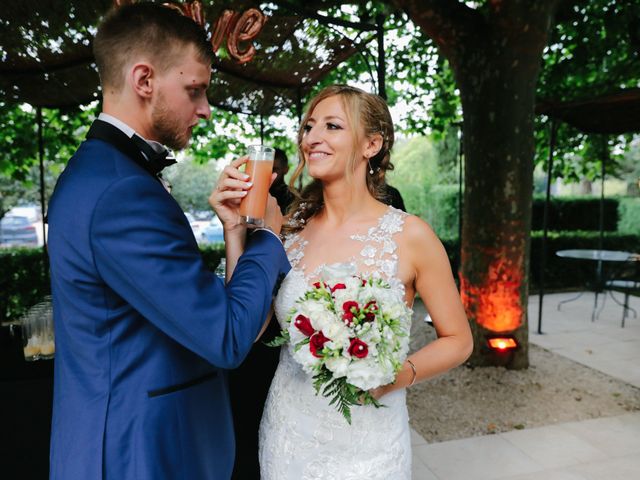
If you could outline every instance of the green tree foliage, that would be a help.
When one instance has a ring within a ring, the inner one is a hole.
[[[441,159],[448,155],[440,155],[438,150],[444,144],[425,137],[418,136],[410,139],[399,141],[392,154],[392,158],[395,168],[388,176],[388,181],[401,192],[407,211],[419,216],[427,222],[441,238],[454,238],[458,236],[458,185],[450,181],[456,174],[457,168],[442,162]],[[454,168],[453,175],[450,168]]]
[[[190,159],[188,159],[166,169],[163,175],[169,182],[172,186],[171,193],[183,210],[192,212],[199,211],[207,211],[211,209],[208,203],[208,197],[215,186],[217,178],[219,173],[216,166],[216,162],[211,162],[203,164],[198,163]]]
[[[545,50],[537,92],[538,98],[548,100],[571,100],[608,92],[619,87],[637,86],[639,79],[637,65],[640,48],[640,6],[636,0],[593,0],[588,2],[564,1],[558,13],[549,44]],[[390,1],[355,1],[349,4],[321,0],[308,7],[308,2],[283,0],[268,8],[291,8],[342,20],[374,25],[381,15],[384,19],[386,92],[390,106],[399,106],[398,129],[405,135],[434,133],[436,140],[447,138],[461,119],[459,92],[447,61],[439,53],[432,40]],[[265,141],[293,153],[295,140],[291,127],[276,124],[270,118],[264,118],[261,129],[260,118],[213,109],[211,121],[197,126],[188,153],[199,163],[241,154],[245,145],[259,139],[261,132]],[[0,101],[0,114],[3,118],[0,139],[0,176],[27,182],[37,158],[37,142],[35,112],[31,109]],[[60,170],[82,139],[97,107],[64,111],[44,109],[45,158],[48,169]],[[303,103],[319,89],[330,83],[367,83],[372,91],[379,90],[376,63],[379,54],[373,30],[363,31],[355,28],[325,22],[325,27],[338,31],[361,45],[359,52],[330,73],[302,99]],[[585,173],[593,177],[598,171],[598,160],[582,160],[581,151],[587,141],[585,135],[563,124],[559,127],[558,152],[554,175],[573,179]],[[544,118],[538,117],[536,161],[543,164],[547,159],[548,131]],[[298,112],[293,105],[288,111],[276,112],[296,122]],[[487,0],[464,3],[483,12],[487,7]],[[324,30],[309,26],[307,35],[321,35]],[[615,174],[618,165],[612,161],[609,174]],[[620,148],[629,143],[610,140]],[[38,44],[40,37],[35,36],[33,41]],[[443,154],[446,147],[438,147]]]
[[[12,206],[24,203],[39,203],[40,199],[39,189],[40,183],[38,129],[37,111],[28,105],[14,105],[0,101],[0,118],[2,118],[2,128],[0,132],[0,211],[3,213]],[[51,193],[55,180],[84,137],[92,119],[96,114],[96,106],[63,110],[59,109],[42,109],[42,124],[43,158],[45,169],[45,192],[47,196]]]
[[[395,168],[389,175],[389,183],[396,187],[402,194],[408,212],[426,218],[429,209],[428,200],[429,192],[438,179],[438,170],[437,161],[432,143],[425,137],[415,137],[398,145],[393,151],[392,158]]]
[[[640,4],[635,0],[592,0],[587,2],[581,1],[567,1],[562,3],[556,17],[557,22],[543,57],[543,64],[537,89],[538,100],[555,101],[583,100],[614,92],[621,88],[637,87],[640,83],[640,70],[637,65],[640,60]],[[600,141],[561,122],[558,132],[553,176],[575,181],[581,176],[592,178],[599,176],[600,162],[594,154],[594,144]],[[548,157],[549,129],[545,124],[549,119],[538,117],[536,159],[537,163],[545,163]],[[620,155],[612,158],[607,170],[607,175],[618,175]],[[628,139],[612,137],[609,141],[610,147],[625,148]]]

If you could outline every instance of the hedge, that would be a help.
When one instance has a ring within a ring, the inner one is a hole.
[[[27,248],[2,248],[0,252],[0,323],[17,320],[24,314],[29,307],[41,301],[45,296],[50,294],[50,282],[49,275],[45,273],[43,253],[41,249]],[[213,271],[217,266],[224,253],[224,246],[220,244],[215,246],[201,246],[201,251],[205,264]]]
[[[599,232],[585,231],[548,232],[546,262],[544,276],[545,290],[566,290],[583,288],[587,282],[595,278],[596,262],[562,258],[556,255],[556,251],[570,249],[597,249],[599,245]],[[540,267],[543,237],[542,232],[532,232],[529,268],[529,289],[533,293],[539,290],[540,282]],[[604,232],[603,239],[603,248],[609,250],[619,250],[640,253],[640,235],[622,234],[615,232]],[[459,242],[455,239],[441,239],[448,254],[453,272],[457,274],[459,267]],[[616,265],[605,265],[609,268]]]
[[[38,249],[14,248],[0,250],[0,321],[4,322],[18,319],[30,306],[41,301],[44,296],[50,294],[49,277],[44,273],[42,251]],[[581,288],[595,276],[596,263],[591,261],[582,261],[558,257],[555,252],[565,249],[598,249],[599,233],[588,231],[550,232],[548,237],[545,275],[545,290],[560,290]],[[622,250],[640,253],[640,235],[604,232],[604,248],[611,250]],[[538,291],[540,282],[540,260],[542,248],[542,232],[532,232],[531,247],[529,285],[532,292]],[[224,248],[220,245],[210,247],[200,247],[206,266],[213,271],[224,254]],[[443,243],[448,254],[453,272],[457,272],[459,267],[459,242],[455,239],[443,239]]]
[[[600,197],[551,197],[549,205],[548,229],[552,231],[581,231],[586,230],[599,231]],[[458,187],[450,185],[436,185],[425,196],[426,207],[422,213],[423,217],[440,237],[454,237],[458,235]],[[609,197],[604,199],[603,205],[604,209],[603,230],[612,232],[617,230],[626,233],[640,234],[640,198]],[[544,209],[545,199],[542,195],[533,198],[532,211],[532,231],[543,230]]]
[[[562,231],[599,230],[600,197],[554,197],[550,199],[548,225],[549,230]],[[605,231],[616,231],[618,223],[618,208],[619,198],[609,197],[603,201],[604,212],[603,225]],[[533,201],[532,220],[532,231],[543,230],[545,197],[536,196]]]
[[[627,197],[625,198],[621,198],[618,207],[618,215],[619,219],[618,224],[618,231],[622,233],[640,235],[640,198],[631,198]]]

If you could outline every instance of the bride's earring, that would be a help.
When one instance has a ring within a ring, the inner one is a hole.
[[[369,168],[369,174],[372,175],[374,174],[374,171],[372,167],[370,162],[370,158],[367,157],[367,160]]]

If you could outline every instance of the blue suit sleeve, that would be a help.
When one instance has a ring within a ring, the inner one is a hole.
[[[144,317],[171,338],[206,359],[218,368],[233,368],[241,363],[251,347],[269,311],[275,285],[290,268],[282,245],[278,239],[266,232],[257,232],[252,235],[235,269],[232,281],[225,287],[222,281],[206,269],[187,220],[178,205],[153,178],[136,176],[118,180],[103,194],[95,209],[91,224],[91,240],[96,267],[106,284]]]

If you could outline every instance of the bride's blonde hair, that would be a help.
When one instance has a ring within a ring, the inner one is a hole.
[[[300,192],[293,186],[307,165],[302,149],[302,142],[308,120],[315,108],[321,101],[337,95],[342,102],[353,137],[353,150],[349,160],[346,174],[351,177],[359,161],[357,147],[364,138],[380,135],[382,139],[382,145],[377,154],[370,158],[367,167],[366,181],[367,187],[373,197],[383,202],[385,198],[384,188],[386,172],[394,168],[390,160],[390,154],[394,141],[394,128],[387,104],[381,97],[347,85],[332,85],[321,90],[310,102],[299,128],[297,137],[299,162],[288,184],[294,195],[294,200],[287,211],[292,217],[290,222],[283,227],[283,234],[293,233],[302,229],[307,221],[321,209],[324,204],[321,181],[314,179]],[[368,173],[371,168],[374,174]]]

